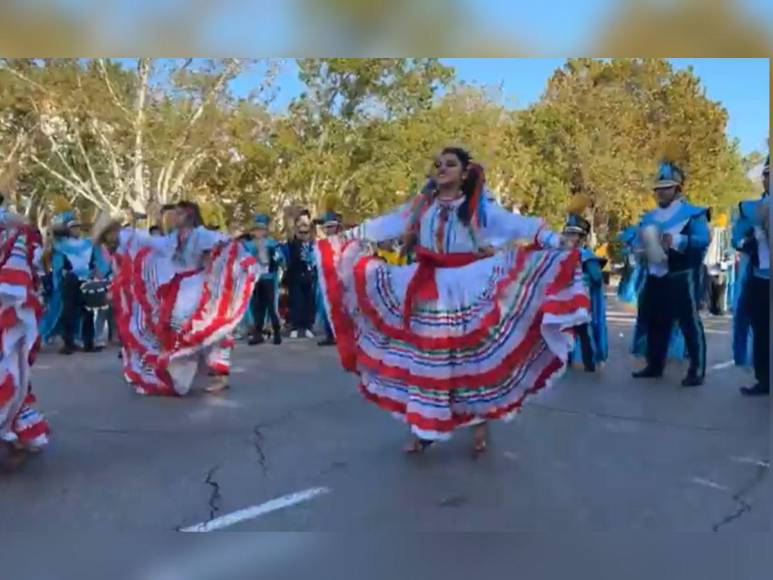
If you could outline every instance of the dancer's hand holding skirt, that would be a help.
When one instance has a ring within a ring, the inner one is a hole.
[[[360,377],[360,389],[366,398],[410,425],[415,436],[425,440],[447,439],[456,428],[486,420],[512,418],[529,398],[554,382],[564,372],[574,341],[572,328],[589,321],[589,301],[582,277],[579,252],[572,250],[514,248],[458,266],[442,267],[443,255],[433,256],[434,266],[420,274],[432,288],[429,299],[420,299],[414,279],[422,262],[406,266],[390,265],[368,254],[363,243],[341,237],[319,241],[317,249],[323,295],[343,366]]]

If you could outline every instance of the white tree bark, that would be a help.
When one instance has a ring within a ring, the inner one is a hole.
[[[106,153],[110,167],[114,187],[113,191],[116,196],[115,205],[122,208],[126,194],[126,180],[122,169],[119,163],[112,140],[101,128],[99,120],[94,120],[91,127],[101,144],[102,150]]]
[[[127,205],[137,211],[146,212],[151,202],[166,203],[177,198],[206,155],[211,138],[193,145],[194,131],[210,105],[226,90],[227,84],[244,66],[244,60],[228,59],[209,85],[194,97],[194,106],[164,158],[156,158],[147,132],[152,90],[153,58],[139,58],[136,63],[136,87],[133,95],[126,96],[111,76],[111,68],[107,59],[97,58],[95,62],[97,75],[105,87],[108,106],[114,106],[119,117],[101,118],[90,110],[78,109],[80,103],[70,95],[55,93],[56,88],[44,86],[8,59],[0,59],[0,71],[5,71],[30,88],[29,98],[44,136],[43,142],[27,139],[30,145],[28,160],[61,183],[64,193],[71,198],[82,198],[102,208],[117,210]],[[21,133],[0,160],[4,164],[25,147]],[[88,90],[88,83],[81,83],[80,71],[75,71],[77,92]],[[177,70],[185,70],[195,59],[187,59]]]
[[[75,123],[73,133],[74,133],[76,145],[85,163],[90,180],[91,186],[95,196],[103,200],[103,205],[110,206],[110,201],[106,196],[100,184],[84,146],[81,134],[81,129],[79,125]]]
[[[166,203],[174,196],[178,194],[185,178],[202,158],[199,151],[189,151],[190,158],[178,168],[178,162],[182,154],[186,149],[195,126],[203,114],[205,109],[223,89],[228,81],[241,68],[241,61],[237,59],[229,59],[228,63],[212,85],[204,94],[200,102],[186,122],[184,130],[172,148],[172,156],[162,168],[163,179],[159,179],[160,188],[157,193],[162,203]]]
[[[130,111],[120,99],[116,93],[110,80],[104,58],[98,58],[97,61],[100,75],[111,97],[114,104],[123,112],[127,119],[131,119],[132,115]]]
[[[78,183],[69,178],[42,160],[37,155],[33,154],[31,156],[31,160],[61,182],[65,186],[68,188],[73,195],[79,195],[90,201],[96,205],[99,205],[99,200],[93,197],[88,189],[83,187]]]
[[[151,61],[147,58],[140,58],[137,63],[138,85],[134,106],[134,122],[133,126],[134,134],[133,177],[133,198],[128,201],[134,211],[145,212],[149,200],[146,194],[145,185],[145,171],[143,147],[145,104],[151,69]]]
[[[15,156],[20,149],[22,145],[26,139],[26,133],[21,132],[16,135],[13,144],[8,152],[3,155],[2,168],[8,167],[13,164]]]

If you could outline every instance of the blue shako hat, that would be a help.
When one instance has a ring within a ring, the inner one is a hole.
[[[569,234],[577,234],[585,236],[589,235],[591,230],[591,225],[589,221],[578,214],[570,213],[567,218],[566,224],[563,229],[563,232]]]
[[[341,225],[341,216],[336,212],[331,210],[327,210],[321,217],[316,220],[317,223],[323,226],[336,226]]]
[[[52,220],[52,225],[55,227],[72,227],[80,225],[75,213],[71,210],[67,210],[55,214]]]
[[[270,218],[267,214],[259,213],[254,216],[253,224],[255,228],[259,228],[268,229],[270,222]]]
[[[659,166],[654,188],[657,189],[683,185],[685,178],[683,170],[674,163],[668,160],[663,160]]]

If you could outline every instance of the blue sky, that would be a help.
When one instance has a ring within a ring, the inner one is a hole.
[[[766,150],[769,127],[769,59],[698,59],[678,58],[671,60],[675,67],[681,69],[691,66],[702,81],[709,98],[720,101],[729,113],[728,133],[732,138],[739,138],[742,152],[748,153],[754,150]],[[519,58],[497,59],[464,58],[460,59],[440,59],[445,63],[454,67],[460,80],[480,85],[501,86],[508,106],[519,108],[528,106],[539,98],[548,79],[555,69],[563,64],[565,59],[555,58]],[[292,61],[288,61],[278,78],[279,92],[273,107],[279,111],[283,110],[289,101],[304,88],[298,79]],[[233,87],[237,93],[246,93],[255,84],[248,74],[235,83]],[[591,0],[595,3],[603,3],[607,0]]]

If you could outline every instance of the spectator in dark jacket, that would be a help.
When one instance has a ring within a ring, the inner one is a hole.
[[[285,280],[288,289],[290,305],[289,315],[291,327],[290,338],[298,338],[302,336],[309,338],[315,338],[312,329],[316,315],[316,286],[317,278],[314,254],[314,246],[310,213],[305,209],[296,218],[293,238],[286,243],[285,252],[287,268]]]

